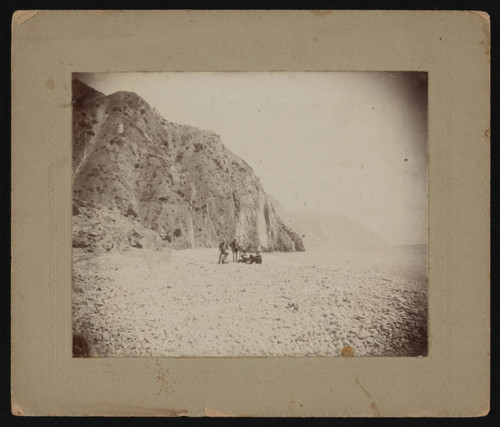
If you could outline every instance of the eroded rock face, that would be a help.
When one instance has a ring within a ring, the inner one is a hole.
[[[241,246],[249,250],[260,248],[264,251],[294,251],[305,250],[301,238],[290,228],[284,225],[275,210],[271,201],[251,167],[225,147],[215,133],[169,122],[163,118],[140,97],[132,92],[118,92],[108,96],[94,90],[78,80],[73,80],[73,169],[74,173],[73,192],[74,199],[99,206],[100,212],[107,209],[112,217],[117,215],[126,219],[123,224],[135,224],[136,233],[141,229],[153,231],[163,246],[175,248],[216,247],[222,238],[229,240],[237,238]],[[123,240],[143,245],[131,229],[123,229]]]

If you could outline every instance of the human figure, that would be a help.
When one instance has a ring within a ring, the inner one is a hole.
[[[257,264],[262,264],[262,258],[260,250],[257,250],[256,255],[254,256],[250,256],[250,264],[256,263]]]
[[[231,242],[230,246],[232,250],[233,258],[233,262],[238,262],[238,255],[239,247],[236,239],[235,239]]]
[[[226,239],[223,239],[219,246],[219,252],[220,250],[219,259],[219,264],[225,264],[227,261],[228,251],[228,246],[225,240]]]
[[[246,251],[243,250],[239,260],[237,261],[240,263],[250,263],[250,257],[248,257]]]

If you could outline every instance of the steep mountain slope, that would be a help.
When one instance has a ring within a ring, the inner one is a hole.
[[[260,182],[250,166],[226,148],[215,133],[173,123],[164,119],[139,96],[130,92],[119,92],[106,96],[77,80],[73,80],[73,192],[75,220],[74,236],[79,236],[82,245],[92,249],[107,242],[106,247],[123,245],[186,248],[217,246],[222,238],[230,239],[237,238],[241,245],[251,250],[261,247],[265,251],[288,251],[305,250],[301,238],[281,221]],[[109,227],[104,227],[88,242],[88,233],[93,233],[88,224],[97,217],[108,219]],[[145,234],[150,237],[143,241]]]
[[[387,241],[381,236],[358,221],[344,215],[336,214],[326,214],[306,211],[298,213],[291,213],[285,210],[284,208],[277,200],[270,196],[271,202],[275,210],[285,224],[295,230],[300,235],[307,249],[331,247],[360,246],[382,246],[387,245]]]

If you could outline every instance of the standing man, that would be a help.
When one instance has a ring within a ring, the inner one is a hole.
[[[219,246],[219,252],[220,250],[219,259],[219,264],[223,264],[227,262],[227,258],[228,254],[227,249],[228,251],[228,246],[225,240],[226,239],[223,239]]]
[[[238,255],[239,247],[237,241],[237,239],[235,239],[231,242],[230,246],[232,250],[233,258],[233,262],[238,262]]]

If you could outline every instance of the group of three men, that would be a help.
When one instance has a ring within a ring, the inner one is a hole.
[[[251,264],[255,263],[262,264],[262,258],[260,250],[256,250],[256,255],[251,254],[247,257],[246,251],[242,250],[239,246],[236,239],[231,242],[229,247],[225,239],[219,244],[219,264],[224,264],[230,261],[227,260],[228,254],[228,249],[230,246],[233,254],[233,262],[237,262]],[[238,252],[242,252],[240,260],[238,258]]]

